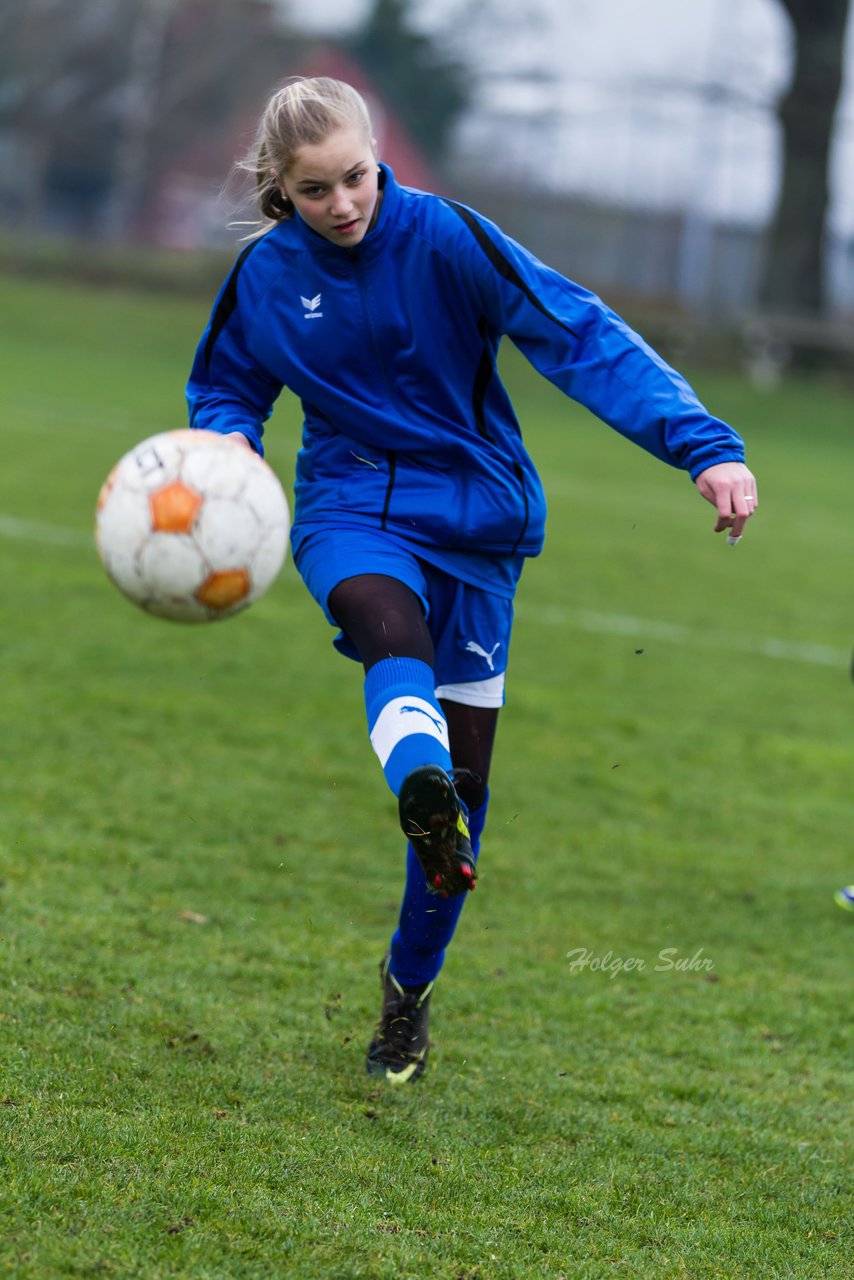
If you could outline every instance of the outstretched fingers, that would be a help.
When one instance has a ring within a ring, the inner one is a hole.
[[[758,508],[758,492],[755,478],[745,464],[738,462],[718,464],[697,475],[696,482],[699,493],[717,509],[717,518],[713,531],[718,532],[729,529],[728,542],[734,546],[741,539],[747,521]]]

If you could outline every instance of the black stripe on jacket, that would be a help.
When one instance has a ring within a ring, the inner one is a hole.
[[[484,347],[476,373],[473,391],[473,411],[475,422],[478,432],[483,439],[492,440],[487,428],[485,414],[485,399],[488,386],[493,376],[494,370],[494,361],[487,337],[487,325],[485,320],[482,316],[478,323],[478,330],[484,343]]]
[[[211,357],[215,343],[237,306],[237,285],[239,274],[248,255],[264,238],[260,237],[247,245],[236,260],[213,314],[204,350],[204,363],[209,374]]]
[[[577,332],[547,309],[536,295],[521,277],[516,269],[489,236],[477,218],[466,207],[446,198],[445,203],[458,215],[471,231],[482,249],[496,270],[502,277],[521,291],[532,305],[549,319],[576,338],[581,337]]]

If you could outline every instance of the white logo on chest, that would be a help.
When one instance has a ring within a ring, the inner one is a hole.
[[[321,299],[321,294],[319,293],[311,299],[301,296],[300,301],[305,309],[304,318],[309,319],[322,318],[322,311],[320,311]]]

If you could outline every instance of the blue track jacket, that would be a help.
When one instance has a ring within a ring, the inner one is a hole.
[[[300,528],[331,524],[385,529],[418,545],[487,553],[537,555],[544,538],[545,504],[541,482],[523,445],[519,423],[495,368],[499,342],[506,334],[545,377],[626,437],[693,477],[712,464],[745,458],[742,440],[728,425],[708,414],[686,382],[595,296],[541,263],[488,220],[452,200],[398,186],[386,165],[381,170],[383,197],[376,226],[353,249],[336,245],[311,230],[297,214],[246,246],[223,287],[198,349],[187,391],[191,426],[221,432],[242,431],[260,453],[263,426],[283,385],[300,397],[304,414],[303,441],[297,460],[295,522]]]

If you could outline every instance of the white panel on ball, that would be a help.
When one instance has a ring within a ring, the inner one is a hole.
[[[262,527],[254,511],[240,499],[209,497],[200,512],[194,532],[196,542],[210,564],[226,568],[236,567],[246,562],[247,556],[253,556],[262,536]]]

